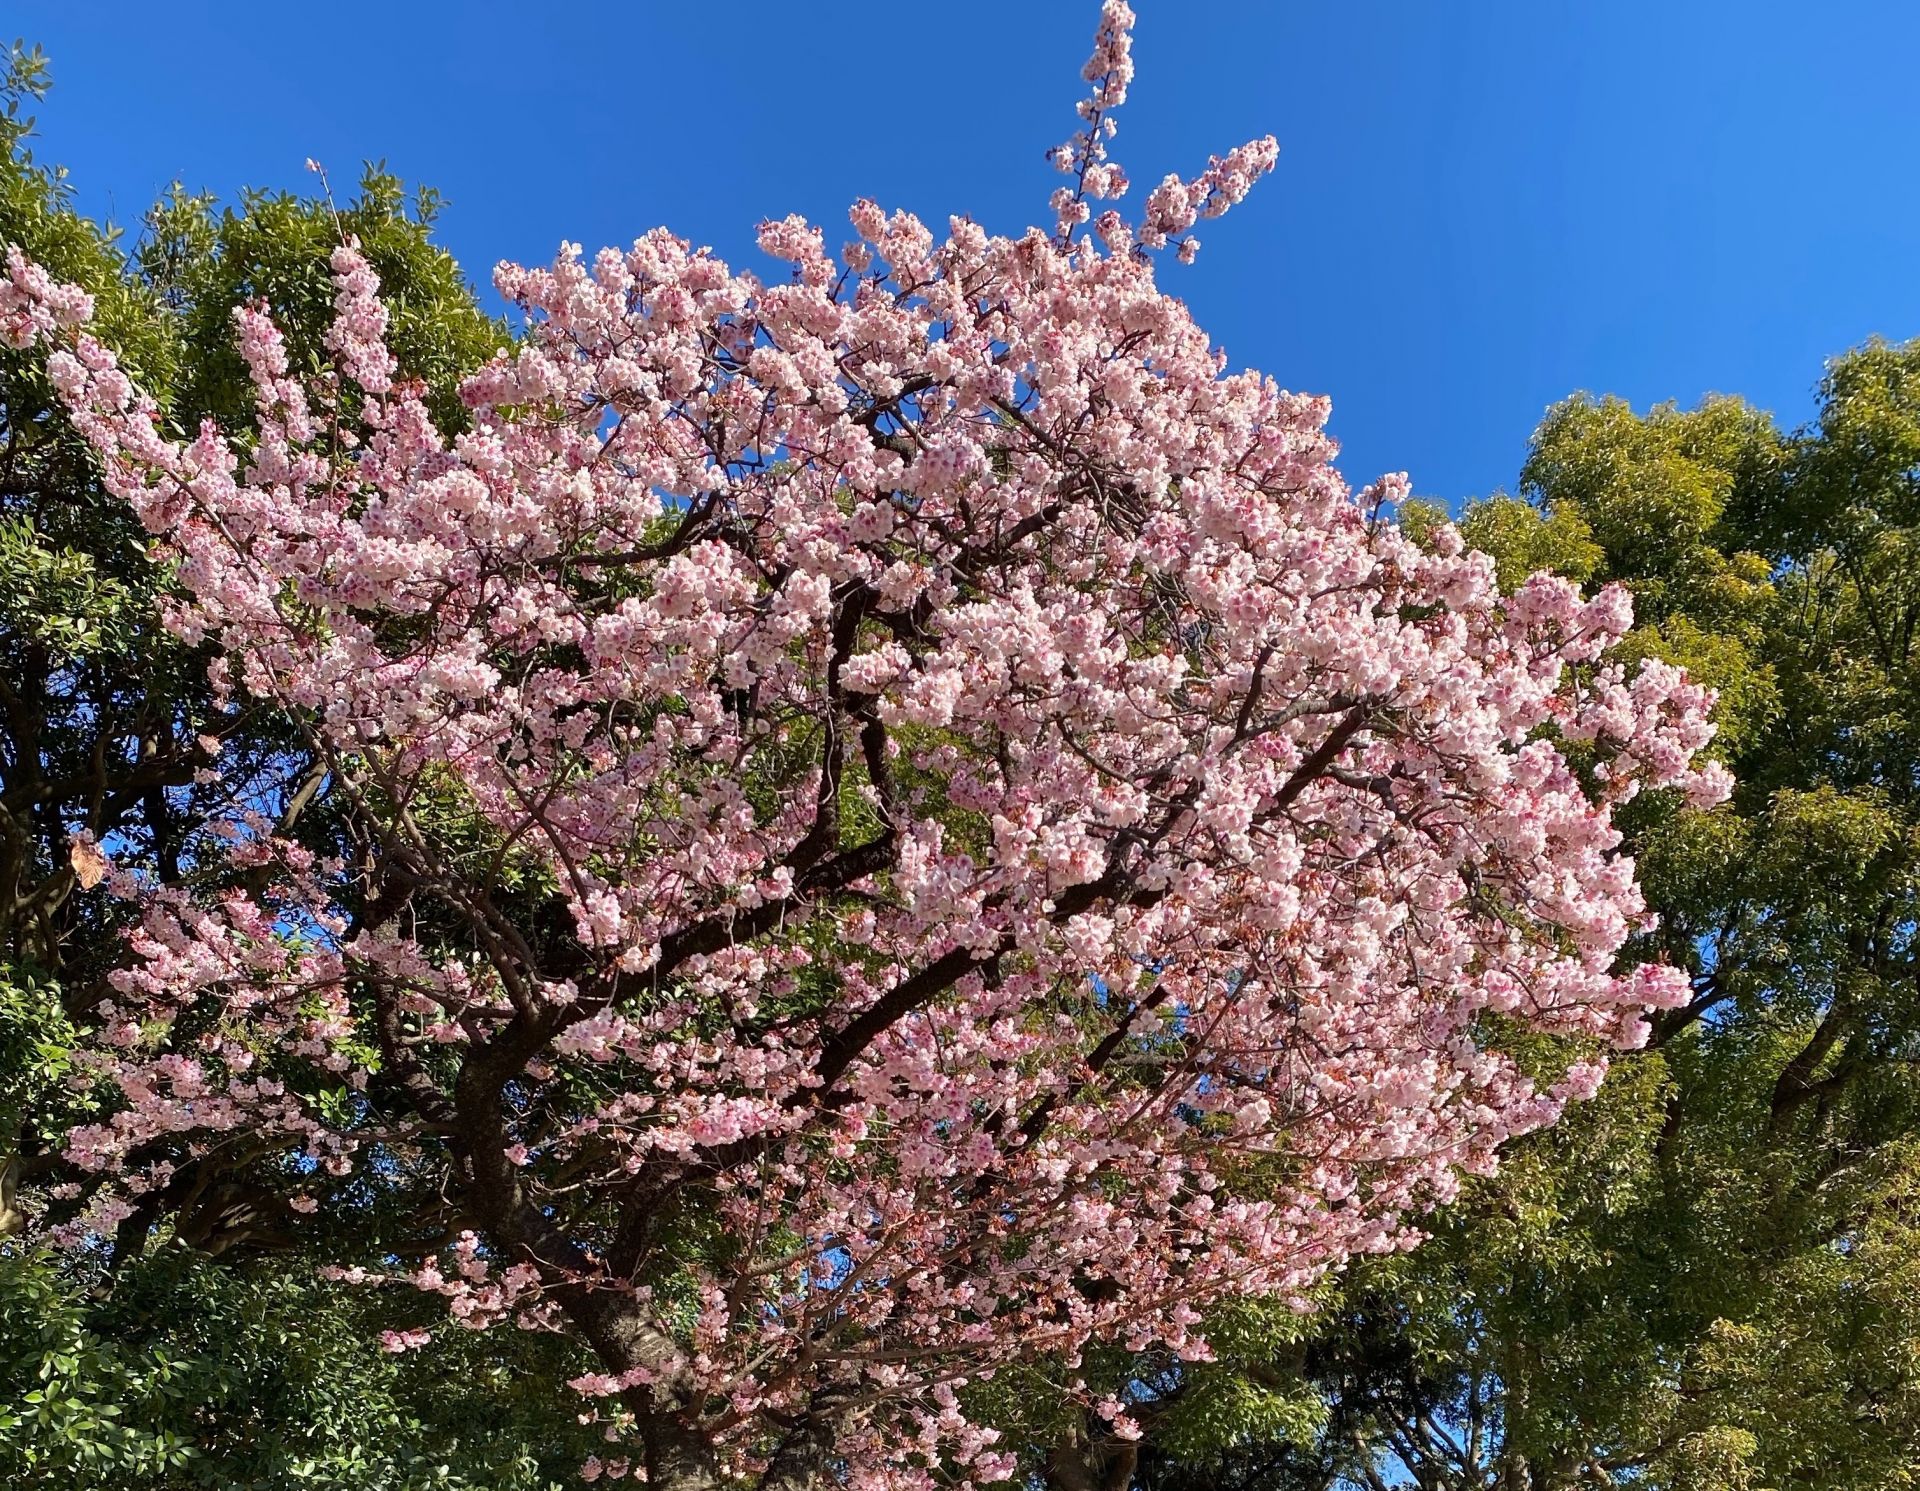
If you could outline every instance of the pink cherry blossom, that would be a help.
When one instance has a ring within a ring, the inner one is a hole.
[[[795,218],[761,226],[759,247],[786,267],[769,283],[657,229],[626,248],[495,273],[530,330],[464,383],[467,428],[441,430],[389,351],[376,274],[352,243],[334,251],[333,369],[296,379],[265,307],[235,312],[258,423],[177,440],[86,327],[87,299],[11,252],[0,335],[48,348],[50,377],[113,489],[171,549],[183,590],[168,625],[212,645],[221,689],[280,709],[324,763],[357,852],[324,859],[253,814],[229,826],[234,889],[151,888],[82,1077],[118,1100],[68,1139],[71,1161],[101,1181],[80,1230],[107,1228],[163,1161],[244,1130],[302,1156],[301,1211],[379,1151],[439,1177],[467,1232],[402,1276],[466,1326],[572,1330],[605,1367],[575,1382],[656,1486],[716,1465],[782,1487],[830,1455],[860,1491],[1001,1480],[1015,1465],[965,1391],[1009,1360],[1153,1343],[1204,1360],[1206,1307],[1248,1293],[1296,1302],[1354,1253],[1412,1246],[1419,1216],[1601,1079],[1592,1051],[1542,1091],[1489,1038],[1488,1016],[1624,1047],[1684,981],[1615,961],[1648,918],[1612,810],[1643,789],[1710,806],[1729,784],[1701,755],[1712,697],[1675,669],[1609,660],[1632,620],[1627,596],[1538,577],[1510,599],[1449,529],[1423,550],[1388,519],[1404,477],[1352,494],[1332,466],[1326,404],[1228,364],[1157,278],[1152,253],[1239,200],[1276,155],[1262,140],[1154,190],[1138,227],[1086,205],[1126,189],[1105,147],[1132,76],[1129,7],[1108,0],[1053,231],[1010,239],[858,203],[850,251]],[[447,853],[406,805],[454,794],[520,886],[546,886],[572,941],[531,936],[513,889]]]

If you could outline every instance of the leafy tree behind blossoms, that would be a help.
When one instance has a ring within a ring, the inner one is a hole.
[[[1127,190],[1106,146],[1131,76],[1128,7],[1109,0],[1049,231],[1009,241],[954,218],[947,237],[863,201],[839,257],[797,218],[762,225],[759,247],[789,271],[769,285],[659,230],[621,251],[496,274],[530,331],[466,378],[453,420],[396,353],[377,266],[351,232],[334,250],[326,363],[306,366],[263,305],[233,309],[253,412],[182,439],[89,325],[90,299],[14,250],[0,312],[14,345],[39,348],[72,427],[175,566],[169,634],[206,651],[216,707],[282,719],[321,770],[303,828],[244,798],[208,825],[227,850],[174,883],[81,837],[70,854],[138,908],[139,924],[75,1071],[100,1112],[73,1128],[37,1228],[82,1254],[168,1224],[184,1172],[222,1156],[232,1180],[296,1215],[337,1278],[444,1299],[447,1323],[387,1331],[396,1352],[495,1323],[585,1344],[599,1362],[552,1393],[597,1414],[607,1445],[583,1470],[669,1488],[978,1485],[1021,1472],[1018,1443],[992,1426],[1003,1370],[1043,1366],[1119,1436],[1133,1428],[1124,1399],[1073,1374],[1112,1348],[1205,1358],[1201,1311],[1247,1297],[1306,1304],[1331,1267],[1412,1244],[1416,1218],[1600,1081],[1608,1048],[1642,1041],[1648,1012],[1686,999],[1684,972],[1615,958],[1651,922],[1613,820],[1640,796],[1709,806],[1729,790],[1724,770],[1697,766],[1711,695],[1666,662],[1625,663],[1628,597],[1543,576],[1503,600],[1492,561],[1444,533],[1422,549],[1382,515],[1400,482],[1352,495],[1329,464],[1325,403],[1234,373],[1153,271],[1274,162],[1266,139],[1153,189],[1136,224],[1096,205]],[[1027,1468],[1072,1483],[1071,1445]]]
[[[315,1281],[297,1219],[271,1191],[246,1186],[229,1147],[180,1164],[161,1227],[158,1202],[116,1230],[112,1246],[57,1258],[19,1230],[52,1186],[74,1183],[59,1155],[64,1131],[92,1111],[65,1083],[122,947],[129,907],[111,902],[77,843],[105,846],[154,885],[182,884],[208,872],[208,823],[241,803],[264,804],[294,829],[312,803],[310,750],[270,709],[226,710],[207,691],[206,656],[157,626],[154,608],[171,586],[132,510],[104,489],[84,443],[60,416],[40,357],[0,351],[0,1329],[0,1481],[13,1488],[275,1486],[534,1488],[548,1486],[584,1456],[585,1431],[521,1384],[570,1360],[557,1342],[466,1335],[404,1360],[379,1350],[378,1331],[417,1323],[416,1302]],[[486,355],[500,339],[389,178],[375,171],[337,215],[323,202],[253,193],[232,213],[178,193],[158,207],[133,250],[75,210],[62,174],[32,158],[28,110],[45,89],[44,60],[16,49],[1,81],[0,236],[93,294],[98,332],[142,378],[175,428],[248,407],[251,389],[228,330],[234,298],[262,294],[280,308],[300,357],[319,352],[333,297],[324,256],[345,222],[406,298],[395,339],[454,410],[451,369]],[[204,776],[217,744],[223,776]]]
[[[1461,525],[1514,586],[1536,568],[1632,587],[1641,624],[1627,645],[1681,662],[1719,689],[1717,749],[1741,782],[1729,811],[1628,824],[1662,929],[1638,945],[1689,969],[1692,997],[1656,1019],[1647,1048],[1618,1063],[1598,1101],[1510,1150],[1500,1177],[1474,1186],[1416,1255],[1361,1269],[1320,1319],[1246,1343],[1242,1356],[1169,1395],[1144,1484],[1159,1487],[1366,1485],[1410,1470],[1422,1485],[1872,1489],[1920,1478],[1920,1092],[1920,741],[1915,642],[1920,616],[1920,346],[1873,343],[1829,365],[1815,422],[1792,435],[1733,398],[1636,414],[1619,400],[1574,399],[1553,409],[1533,440],[1519,499],[1497,498],[1469,509]],[[1311,1404],[1292,1426],[1219,1415],[1278,1379],[1268,1398]]]

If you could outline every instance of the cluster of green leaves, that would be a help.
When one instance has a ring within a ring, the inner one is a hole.
[[[395,1304],[364,1290],[337,1289],[277,1268],[219,1266],[169,1247],[137,1261],[105,1288],[77,1289],[48,1257],[33,1255],[0,1272],[0,1459],[19,1488],[268,1488],[543,1491],[565,1483],[592,1446],[584,1429],[550,1414],[541,1396],[552,1371],[579,1370],[558,1338],[495,1339],[458,1331],[422,1351],[395,1356],[378,1350],[378,1331],[394,1324]],[[424,1315],[432,1307],[418,1300],[401,1304]]]

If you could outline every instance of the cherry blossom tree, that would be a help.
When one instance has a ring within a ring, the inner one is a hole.
[[[1601,1079],[1604,1049],[1642,1040],[1645,1011],[1686,997],[1670,968],[1615,969],[1622,942],[1650,924],[1612,814],[1643,787],[1716,802],[1725,774],[1697,763],[1711,698],[1675,668],[1610,659],[1631,618],[1626,596],[1539,577],[1510,598],[1449,530],[1420,548],[1389,520],[1403,477],[1351,494],[1330,463],[1326,402],[1235,372],[1154,274],[1275,161],[1266,139],[1153,189],[1137,226],[1098,204],[1127,190],[1106,146],[1131,76],[1129,7],[1107,0],[1051,231],[1006,240],[955,217],[942,241],[912,216],[859,202],[843,251],[798,218],[763,224],[758,246],[790,270],[764,282],[658,229],[626,249],[495,274],[529,331],[464,383],[465,425],[443,430],[387,349],[378,281],[351,241],[336,250],[331,368],[299,375],[265,305],[233,313],[258,398],[254,427],[175,437],[87,327],[87,298],[12,254],[0,328],[16,346],[40,342],[69,416],[177,568],[171,629],[214,648],[221,697],[284,710],[324,767],[326,841],[282,833],[268,802],[224,825],[228,854],[165,886],[110,867],[110,843],[74,850],[145,911],[84,1069],[107,1111],[69,1136],[66,1239],[90,1246],[190,1165],[245,1138],[284,1203],[339,1239],[340,1273],[446,1297],[444,1328],[508,1325],[576,1334],[602,1368],[564,1387],[604,1422],[608,1449],[585,1472],[665,1486],[914,1488],[1002,1480],[1016,1461],[974,1407],[980,1384],[1014,1359],[1062,1363],[1105,1343],[1204,1357],[1203,1309],[1250,1293],[1298,1300],[1350,1255],[1413,1245],[1418,1215]],[[355,1221],[398,1176],[441,1197],[441,1232],[354,1245]],[[1563,1074],[1536,1083],[1511,1054],[1516,1030],[1568,1035]],[[1092,1405],[1125,1434],[1123,1402]]]

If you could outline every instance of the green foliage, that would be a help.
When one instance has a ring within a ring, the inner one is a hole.
[[[1245,1444],[1268,1443],[1304,1447],[1313,1444],[1326,1425],[1327,1405],[1299,1373],[1270,1370],[1276,1349],[1298,1348],[1309,1334],[1309,1323],[1289,1307],[1252,1299],[1235,1305],[1210,1324],[1209,1339],[1216,1360],[1188,1368],[1183,1388],[1156,1437],[1156,1449],[1171,1457],[1192,1462],[1218,1461]]]
[[[71,1051],[78,1034],[60,1002],[57,985],[17,968],[10,977],[0,972],[0,1133],[18,1133],[32,1112],[43,1120],[65,1118],[68,1104],[63,1098],[61,1083],[71,1067]]]
[[[1496,496],[1473,506],[1462,518],[1461,532],[1470,546],[1495,556],[1498,579],[1503,590],[1512,591],[1537,571],[1548,571],[1585,583],[1598,572],[1606,557],[1579,511],[1571,507],[1546,511],[1514,497]]]
[[[28,516],[0,519],[0,629],[40,649],[56,664],[129,641],[134,609],[131,587],[119,579],[103,574],[93,555],[74,548],[49,546]]]
[[[1782,443],[1769,417],[1732,398],[1713,397],[1691,412],[1664,404],[1639,417],[1623,400],[1574,397],[1551,410],[1535,436],[1521,476],[1522,494],[1539,504],[1548,521],[1574,519],[1585,527],[1600,554],[1595,577],[1630,579],[1644,611],[1685,605],[1717,582],[1723,567],[1746,551],[1740,535],[1728,532],[1722,522],[1736,487],[1766,480],[1783,457]]]
[[[462,409],[454,390],[457,380],[507,343],[505,327],[479,312],[455,259],[430,236],[442,200],[429,188],[416,188],[410,199],[403,183],[378,163],[366,166],[357,197],[343,205],[281,192],[246,191],[237,207],[222,208],[211,198],[188,194],[177,183],[148,216],[148,234],[134,256],[139,277],[166,300],[194,354],[182,367],[181,406],[239,428],[251,418],[253,392],[230,332],[233,305],[265,300],[286,335],[294,368],[319,369],[331,362],[322,340],[334,307],[329,255],[347,236],[355,239],[382,280],[382,298],[390,313],[389,343],[407,375],[425,381],[442,427],[459,427]]]
[[[217,1487],[312,1491],[543,1491],[563,1484],[592,1448],[590,1433],[523,1385],[570,1369],[558,1339],[484,1339],[456,1329],[419,1353],[388,1355],[375,1342],[393,1307],[386,1300],[298,1280],[277,1269],[221,1267],[172,1247],[142,1259],[108,1291],[75,1289],[43,1255],[15,1258],[0,1274],[0,1459],[19,1491],[138,1487],[169,1491]]]

